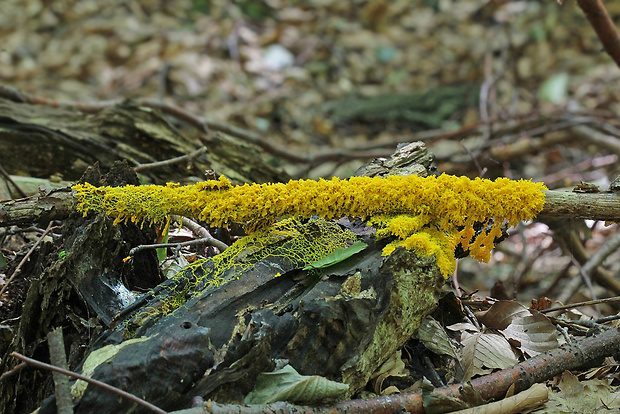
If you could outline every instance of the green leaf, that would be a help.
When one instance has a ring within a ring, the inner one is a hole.
[[[343,261],[347,259],[357,253],[362,251],[367,247],[366,243],[359,241],[355,241],[351,246],[344,248],[338,248],[330,254],[304,267],[303,270],[308,270],[326,268]]]
[[[247,404],[262,404],[283,401],[300,404],[314,404],[323,403],[327,400],[336,399],[343,396],[349,388],[348,384],[339,383],[319,376],[301,376],[291,365],[287,365],[281,369],[267,373],[263,373],[259,374],[254,388],[246,397],[244,401]]]
[[[0,271],[5,270],[7,266],[6,258],[5,257],[1,251],[0,254]]]
[[[160,263],[164,262],[167,257],[167,248],[157,248],[156,250],[157,256],[159,263]],[[168,220],[163,231],[163,236],[161,242],[159,242],[163,244],[168,243],[169,230],[170,220]]]

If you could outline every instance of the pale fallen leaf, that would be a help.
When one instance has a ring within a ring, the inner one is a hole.
[[[314,404],[321,403],[327,400],[340,398],[348,390],[349,385],[329,380],[323,377],[317,376],[306,376],[300,375],[291,365],[287,365],[281,369],[271,372],[259,374],[254,388],[246,397],[244,401],[247,404],[261,404],[279,401],[287,401],[292,403],[309,404]]]
[[[504,369],[512,366],[518,362],[515,356],[511,346],[503,336],[491,333],[473,333],[475,334],[464,333],[464,339],[462,340],[463,348],[462,352],[463,356],[462,364],[465,370],[464,381],[469,380],[475,375],[488,373],[491,369]]]
[[[532,387],[517,394],[499,401],[490,403],[485,405],[471,408],[454,412],[452,414],[515,414],[524,412],[528,412],[533,408],[540,406],[549,400],[547,387],[543,384],[534,384]]]
[[[508,339],[519,342],[518,348],[525,354],[531,357],[558,347],[557,331],[551,322],[542,314],[535,312],[527,316],[522,316],[515,318],[507,328],[501,331]]]

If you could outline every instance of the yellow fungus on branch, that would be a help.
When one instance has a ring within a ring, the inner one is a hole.
[[[515,181],[504,178],[492,180],[444,175],[436,177],[403,176],[377,177],[353,177],[348,179],[292,180],[287,183],[233,185],[225,177],[188,186],[173,184],[158,186],[95,187],[87,183],[73,186],[78,202],[78,210],[85,214],[89,212],[103,212],[115,218],[115,222],[130,221],[141,223],[145,221],[164,222],[170,214],[199,218],[214,226],[220,227],[235,223],[244,225],[249,232],[266,228],[281,218],[318,216],[329,220],[345,216],[360,217],[377,226],[379,237],[396,236],[397,240],[386,247],[385,255],[399,245],[424,255],[435,255],[441,272],[447,277],[454,268],[454,247],[459,243],[479,260],[488,261],[494,238],[500,235],[503,222],[514,227],[519,221],[532,219],[543,209],[545,184],[522,180]],[[490,227],[473,240],[475,221]]]

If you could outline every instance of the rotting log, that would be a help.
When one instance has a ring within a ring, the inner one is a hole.
[[[165,409],[189,407],[193,397],[211,398],[223,402],[240,402],[252,388],[259,372],[272,370],[276,360],[285,359],[302,374],[320,375],[350,384],[349,395],[359,391],[378,367],[410,338],[422,319],[434,309],[443,279],[432,257],[421,258],[401,248],[387,258],[380,255],[384,243],[376,242],[366,226],[344,220],[340,223],[368,243],[367,249],[341,263],[321,270],[303,270],[290,253],[298,234],[309,234],[314,243],[327,243],[332,235],[324,230],[338,225],[318,219],[299,222],[294,232],[270,238],[270,254],[252,263],[251,252],[238,254],[241,274],[233,267],[223,276],[226,282],[217,286],[209,284],[172,313],[157,314],[152,310],[166,305],[166,300],[178,294],[176,287],[159,294],[155,293],[144,304],[115,322],[115,327],[107,331],[91,349],[125,342],[121,350],[95,369],[93,377],[126,389],[131,383],[131,391]],[[76,406],[76,412],[118,412],[134,409],[133,404],[89,385]],[[182,289],[184,281],[209,280],[212,264],[208,261],[199,268],[205,275],[190,274],[177,285]],[[43,414],[54,405],[48,401],[40,410]],[[127,337],[145,339],[128,342]]]
[[[219,173],[230,176],[233,182],[262,182],[287,180],[289,175],[262,161],[260,148],[221,133],[195,137],[184,134],[164,117],[160,110],[142,105],[136,101],[128,100],[104,107],[95,112],[82,112],[76,107],[58,107],[47,105],[35,105],[18,100],[11,100],[0,96],[0,150],[3,167],[8,173],[43,178],[60,175],[66,180],[77,180],[87,166],[98,162],[104,172],[114,161],[126,159],[133,166],[161,161],[190,154],[203,146],[207,146],[208,153],[191,161],[163,166],[140,172],[147,182],[162,183],[173,180],[182,181],[191,176],[204,177],[205,170],[216,169]]]
[[[267,258],[241,274],[239,278],[219,287],[208,289],[176,311],[139,330],[136,335],[147,340],[129,344],[95,370],[93,377],[121,388],[131,384],[131,391],[164,409],[189,407],[194,396],[223,402],[240,402],[252,388],[259,372],[273,370],[275,359],[285,359],[302,374],[324,376],[349,383],[351,394],[362,388],[375,369],[404,343],[417,328],[421,319],[435,307],[438,288],[443,279],[431,258],[420,259],[402,249],[387,258],[381,258],[379,244],[320,275],[289,267],[276,256]],[[134,408],[133,404],[90,385],[76,407],[76,413],[101,412],[125,412]],[[123,331],[112,329],[96,346],[121,343]],[[281,277],[273,278],[275,270],[284,271]],[[191,365],[182,365],[189,360]]]

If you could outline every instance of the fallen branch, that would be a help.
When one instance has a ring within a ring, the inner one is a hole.
[[[563,191],[545,191],[546,197],[545,204],[542,211],[538,214],[537,219],[544,219],[548,218],[559,219],[565,218],[574,219],[587,219],[605,221],[620,221],[620,195],[613,193],[579,193]],[[71,192],[64,189],[64,191],[55,191],[45,196],[40,195],[22,199],[0,202],[0,226],[20,225],[67,218],[71,214],[75,214],[76,201]]]
[[[611,303],[620,301],[620,295],[615,297],[611,297],[609,298],[592,300],[553,307],[544,309],[539,311],[541,313],[547,313],[576,308],[579,307],[589,306],[606,303]]]
[[[145,164],[141,164],[134,167],[134,170],[137,172],[169,165],[186,161],[190,161],[195,158],[204,153],[207,152],[207,148],[203,146],[197,150],[189,154],[161,161]]]
[[[68,377],[57,372],[53,372],[53,377],[55,388],[57,410],[58,414],[74,414],[73,405],[69,381]],[[66,358],[64,341],[62,327],[55,329],[47,334],[49,353],[50,351],[50,360],[53,365],[66,370],[68,367]]]

